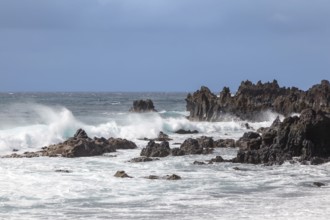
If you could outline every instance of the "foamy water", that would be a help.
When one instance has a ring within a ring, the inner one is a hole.
[[[34,94],[33,99],[27,94],[8,101],[6,95],[0,105],[0,154],[8,154],[15,148],[20,152],[37,150],[44,146],[60,142],[73,135],[77,128],[84,128],[89,136],[118,137],[130,139],[137,143],[139,149],[131,150],[122,150],[103,156],[83,158],[46,158],[0,159],[0,219],[273,219],[327,219],[330,214],[329,163],[318,166],[309,166],[287,163],[281,166],[270,166],[226,163],[199,165],[194,165],[193,161],[206,161],[219,155],[227,159],[234,158],[238,149],[216,149],[212,155],[192,155],[180,157],[168,157],[155,161],[143,163],[130,163],[126,161],[138,156],[147,143],[137,139],[145,137],[154,138],[161,131],[168,133],[174,140],[170,142],[171,147],[179,147],[175,143],[182,143],[187,137],[211,136],[215,139],[224,138],[238,138],[246,131],[245,122],[255,129],[270,125],[277,115],[267,111],[263,116],[264,121],[253,123],[229,118],[225,121],[213,123],[187,121],[183,100],[186,95],[156,94],[142,94],[143,97],[152,98],[160,113],[137,114],[127,113],[128,108],[136,97],[129,94],[63,94]],[[164,175],[178,174],[183,179],[175,181],[144,179],[150,175],[166,176]],[[179,129],[198,130],[200,134],[188,135],[178,135],[173,132]],[[125,170],[133,179],[119,179],[113,176],[119,170]],[[312,182],[323,182],[327,186],[319,188],[314,186]],[[55,170],[68,170],[70,173],[60,173]]]

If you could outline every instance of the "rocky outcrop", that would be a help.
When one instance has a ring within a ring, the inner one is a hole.
[[[117,138],[109,138],[108,141],[110,146],[111,146],[115,149],[133,149],[137,148],[137,145],[133,142],[125,139]]]
[[[89,138],[86,132],[82,129],[78,129],[74,136],[68,139],[62,143],[51,145],[47,147],[43,147],[41,151],[33,152],[27,152],[20,154],[15,153],[5,157],[15,158],[44,156],[55,157],[61,156],[64,157],[79,157],[96,156],[101,155],[105,153],[109,153],[114,152],[118,149],[133,149],[137,147],[135,143],[132,142],[125,139],[115,138],[106,139],[102,137],[100,138],[94,137],[93,139]]]
[[[315,111],[312,109],[304,109],[299,117],[297,116],[287,118],[282,122],[274,125],[264,130],[261,137],[255,134],[244,135],[244,144],[239,147],[241,147],[234,162],[259,164],[257,163],[272,164],[281,164],[286,160],[290,160],[294,157],[299,157],[301,161],[309,161],[313,164],[319,164],[323,162],[327,162],[330,155],[330,115],[321,111]]]
[[[75,157],[79,157],[94,156],[101,155],[105,153],[115,152],[116,148],[112,145],[110,143],[107,139],[103,138],[96,138],[92,139],[87,136],[74,136],[76,137],[70,138],[62,143],[52,145],[44,149],[41,156],[47,156],[54,157],[52,156]]]
[[[166,141],[164,141],[159,144],[154,141],[149,141],[148,145],[144,148],[142,150],[140,154],[140,156],[151,157],[165,157],[169,155],[170,155],[171,151],[170,146],[169,148],[169,143]]]
[[[130,112],[142,113],[145,112],[156,112],[154,105],[152,101],[153,100],[148,99],[146,100],[136,100],[133,102],[133,106],[130,110]]]
[[[186,108],[190,113],[189,120],[206,121],[215,121],[220,120],[228,114],[244,119],[255,120],[262,120],[260,113],[269,110],[288,116],[292,113],[298,113],[307,108],[311,108],[317,111],[321,110],[325,112],[330,112],[330,85],[329,81],[325,80],[306,91],[298,90],[300,89],[294,87],[290,88],[280,87],[279,86],[275,79],[272,83],[262,83],[259,81],[256,85],[249,81],[242,82],[236,94],[232,95],[228,87],[224,88],[218,97],[211,92],[207,87],[201,87],[201,89],[192,94],[188,94],[186,101]]]
[[[179,149],[176,149],[175,152],[173,148],[172,153],[173,156],[177,156],[193,154],[208,154],[213,152],[214,145],[213,144],[213,139],[209,137],[203,137],[195,139],[190,138],[186,139],[181,145]]]

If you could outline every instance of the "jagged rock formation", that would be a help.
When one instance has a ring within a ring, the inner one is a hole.
[[[171,154],[171,150],[167,141],[164,141],[159,144],[152,140],[149,142],[145,148],[143,148],[140,154],[140,156],[149,157],[165,157]]]
[[[137,147],[135,143],[132,142],[125,139],[115,138],[106,139],[102,137],[100,138],[94,137],[93,139],[89,138],[86,132],[82,129],[78,129],[74,136],[70,138],[62,143],[52,145],[45,147],[40,151],[34,152],[26,152],[23,154],[19,154],[15,153],[5,157],[17,158],[26,157],[34,157],[43,156],[56,157],[60,156],[65,157],[78,157],[97,156],[106,153],[114,152],[118,149],[133,149]]]
[[[202,137],[196,139],[190,138],[186,139],[181,145],[180,148],[173,148],[171,152],[173,156],[180,156],[194,154],[208,154],[213,152],[214,144],[213,138],[209,137],[202,136]]]
[[[133,103],[133,107],[128,111],[133,112],[139,113],[150,112],[156,112],[154,105],[152,101],[153,100],[148,99],[146,100],[135,100]]]
[[[224,87],[218,98],[215,94],[214,94],[206,87],[201,87],[201,89],[192,94],[188,94],[186,101],[186,108],[190,113],[189,120],[206,121],[215,121],[219,120],[227,114],[230,114],[241,118],[242,119],[258,120],[259,113],[264,111],[269,110],[288,116],[292,113],[298,113],[307,108],[311,108],[315,110],[321,110],[325,112],[330,112],[330,85],[329,81],[325,80],[306,91],[298,90],[300,89],[294,87],[290,88],[280,87],[279,86],[276,80],[272,81],[274,82],[262,83],[259,81],[256,85],[249,81],[242,82],[236,94],[233,97],[228,87]]]
[[[282,123],[276,122],[269,128],[264,129],[261,138],[259,134],[252,133],[244,134],[243,138],[239,140],[243,143],[237,145],[241,148],[240,149],[236,158],[235,157],[232,162],[260,164],[258,163],[271,164],[280,164],[287,160],[290,160],[294,157],[300,157],[300,161],[310,161],[311,164],[319,164],[329,161],[330,155],[330,115],[321,111],[315,111],[312,109],[304,109],[299,117],[297,116],[286,118]]]

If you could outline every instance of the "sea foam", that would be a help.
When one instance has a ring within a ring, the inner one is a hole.
[[[35,150],[48,145],[61,142],[72,136],[78,128],[84,128],[90,137],[103,137],[107,138],[112,137],[129,139],[134,141],[141,138],[155,138],[160,131],[166,132],[173,137],[182,141],[186,136],[175,134],[175,131],[182,129],[199,131],[199,135],[204,135],[211,136],[215,138],[232,138],[236,139],[247,130],[245,124],[249,123],[250,127],[255,130],[261,127],[267,127],[278,115],[271,112],[265,112],[263,116],[265,121],[261,122],[248,122],[226,117],[226,120],[221,122],[196,122],[190,121],[186,118],[187,112],[181,112],[175,111],[171,112],[163,111],[159,113],[153,112],[140,114],[136,113],[120,112],[110,116],[103,113],[102,123],[94,124],[89,124],[78,118],[67,108],[59,106],[49,106],[38,104],[30,103],[28,104],[19,104],[19,108],[22,112],[11,115],[12,119],[18,124],[16,126],[12,124],[7,126],[3,125],[0,131],[0,153],[7,153],[13,150]]]

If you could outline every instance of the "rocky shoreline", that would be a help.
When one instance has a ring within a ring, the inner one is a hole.
[[[318,165],[330,161],[330,83],[325,80],[306,91],[302,91],[296,88],[280,88],[276,81],[264,84],[260,82],[253,84],[249,81],[243,82],[234,96],[230,93],[229,89],[225,87],[218,97],[207,88],[203,87],[192,95],[188,94],[187,101],[187,109],[190,113],[189,119],[195,121],[216,121],[228,113],[244,119],[254,120],[259,112],[270,110],[285,115],[285,119],[281,122],[278,117],[270,127],[245,133],[239,140],[227,139],[214,140],[210,137],[203,136],[196,138],[187,138],[179,147],[171,148],[169,143],[172,139],[167,134],[160,132],[158,138],[152,139],[146,138],[142,140],[148,141],[147,145],[141,150],[140,157],[134,158],[128,162],[146,162],[156,160],[161,157],[203,154],[211,154],[215,148],[223,147],[238,148],[237,156],[229,160],[225,160],[219,155],[205,162],[195,161],[196,166],[208,163],[219,163],[223,162],[261,164],[270,165],[281,164],[286,161],[296,161],[306,164]],[[138,146],[133,142],[125,139],[115,138],[90,138],[83,129],[79,129],[73,137],[61,143],[42,148],[40,151],[20,154],[16,152],[2,158],[15,158],[44,156],[53,157],[79,157],[96,156],[114,152],[118,149],[134,149]],[[156,111],[152,100],[136,100],[130,111],[140,113]],[[197,134],[199,131],[191,131],[179,130],[176,134]],[[300,113],[300,116],[288,116],[293,113]]]

